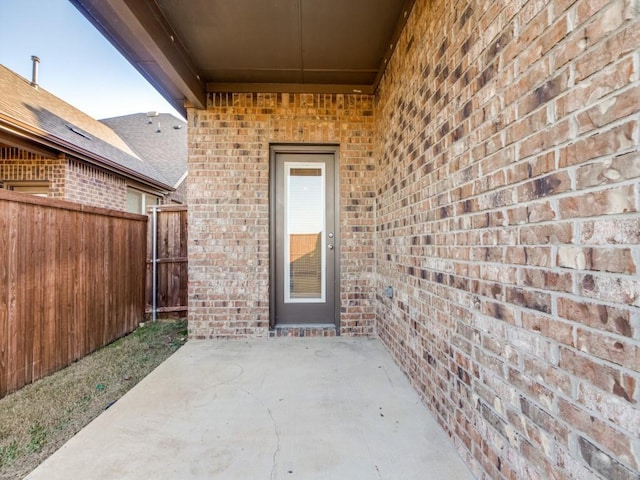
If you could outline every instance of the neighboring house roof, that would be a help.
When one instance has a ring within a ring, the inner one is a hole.
[[[178,119],[172,115],[164,113],[156,114],[139,113],[99,120],[112,129],[142,158],[162,174],[174,188],[178,187],[186,177],[187,167],[187,124],[184,120]]]
[[[27,80],[0,64],[0,134],[5,133],[54,149],[95,164],[163,190],[172,190],[172,183],[150,164],[137,155],[112,129],[40,87],[36,88]]]

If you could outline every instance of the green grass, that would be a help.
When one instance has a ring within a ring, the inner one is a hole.
[[[148,323],[143,327],[84,358],[64,369],[38,381],[0,400],[0,479],[5,480],[22,478],[26,475],[82,428],[117,400],[186,342],[187,328],[185,320],[172,321],[161,321],[154,324]]]

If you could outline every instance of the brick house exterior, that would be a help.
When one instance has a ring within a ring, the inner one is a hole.
[[[276,143],[327,143],[340,145],[342,255],[341,334],[377,334],[388,347],[479,478],[635,478],[639,464],[640,398],[640,282],[636,274],[640,251],[638,120],[640,89],[638,82],[638,14],[630,2],[528,2],[458,2],[417,2],[376,96],[304,94],[209,94],[206,110],[189,109],[190,231],[190,333],[193,338],[267,336],[269,299],[268,202],[269,145]],[[380,293],[389,284],[397,294],[390,300]]]
[[[38,155],[29,150],[6,146],[0,146],[0,181],[5,185],[23,184],[30,185],[48,184],[48,197],[62,199],[93,206],[118,210],[126,210],[127,183],[126,178],[89,165],[84,164],[65,155],[59,155],[58,159],[45,155]]]
[[[165,203],[185,200],[183,193],[184,186],[174,178],[186,177],[186,132],[169,130],[158,134],[153,129],[153,139],[166,145],[162,152],[175,152],[177,148],[185,151],[167,168],[168,180],[161,171],[165,156],[154,157],[152,161],[140,155],[111,127],[94,119],[38,86],[34,86],[28,81],[0,64],[0,87],[4,93],[0,99],[0,188],[17,189],[35,189],[38,194],[88,205],[124,211],[128,209],[128,198],[132,193]],[[150,143],[147,132],[137,131],[138,135],[129,140],[137,146]],[[133,118],[147,126],[146,114]],[[119,126],[123,123],[115,118],[109,120]],[[184,126],[184,122],[172,117],[175,123]],[[178,143],[169,148],[166,143]]]
[[[189,145],[188,170],[189,225],[198,225],[198,241],[189,243],[189,261],[199,266],[189,271],[190,295],[189,334],[195,338],[234,337],[246,335],[267,336],[269,329],[269,146],[275,143],[340,144],[340,192],[342,241],[341,246],[341,332],[345,334],[369,335],[374,333],[374,203],[375,189],[373,171],[374,133],[374,98],[366,95],[278,94],[209,94],[207,110],[189,110]],[[239,263],[243,267],[230,269],[229,265]],[[224,231],[218,222],[230,225]],[[212,288],[211,278],[220,286]]]
[[[68,200],[78,203],[123,211],[126,204],[126,180],[122,177],[111,175],[104,171],[68,158],[63,155],[56,159],[34,153],[14,147],[0,147],[0,178],[4,183],[21,182],[48,182],[48,197]]]
[[[188,108],[189,150],[189,328],[191,339],[268,336],[270,299],[269,213],[270,146],[280,144],[324,144],[339,146],[341,261],[339,334],[378,336],[398,362],[476,476],[482,479],[639,479],[640,460],[640,279],[637,268],[640,263],[640,8],[635,0],[558,0],[472,1],[416,0],[375,94],[235,93],[207,92],[205,109]]]

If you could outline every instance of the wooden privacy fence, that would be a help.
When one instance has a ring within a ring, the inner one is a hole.
[[[144,288],[147,217],[84,206],[58,200],[46,199],[0,190],[0,251],[3,257],[0,263],[0,397],[63,367],[135,329],[144,314]]]
[[[167,205],[155,207],[156,211],[157,239],[156,310],[158,316],[187,316],[187,308],[188,265],[187,256],[187,205]],[[153,299],[153,230],[154,226],[153,213],[151,213],[148,221],[147,252],[146,313],[152,315]]]

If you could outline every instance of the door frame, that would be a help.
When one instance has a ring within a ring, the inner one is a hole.
[[[334,289],[334,320],[333,324],[336,328],[336,334],[340,335],[340,255],[341,233],[340,229],[341,217],[340,202],[339,145],[331,144],[271,144],[270,149],[269,192],[269,262],[270,276],[269,293],[270,299],[269,314],[269,327],[273,330],[277,326],[276,317],[276,290],[275,286],[277,281],[275,260],[276,256],[276,218],[274,214],[276,210],[276,158],[278,153],[301,154],[333,154],[334,184],[334,229],[335,237],[338,241],[334,243],[334,277],[333,281]],[[299,325],[307,328],[312,326]],[[286,325],[291,328],[296,325]]]

